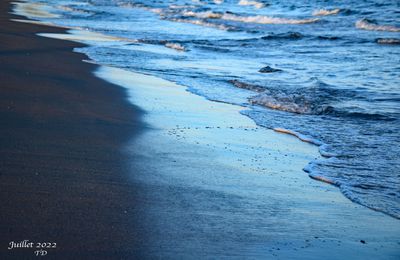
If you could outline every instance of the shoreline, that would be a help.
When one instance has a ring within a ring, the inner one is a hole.
[[[87,56],[73,52],[73,48],[85,46],[75,42],[50,39],[37,36],[38,32],[64,33],[63,29],[39,25],[14,22],[9,20],[21,18],[11,14],[11,1],[1,1],[0,8],[2,30],[0,37],[1,54],[0,59],[0,77],[2,81],[0,109],[1,135],[0,195],[2,199],[0,206],[1,255],[4,259],[23,257],[35,257],[32,249],[7,250],[9,243],[27,239],[32,242],[49,242],[58,244],[56,249],[49,249],[48,256],[60,258],[79,257],[106,258],[107,256],[124,257],[131,246],[141,239],[136,222],[138,218],[134,208],[141,208],[137,194],[140,189],[131,183],[127,182],[124,167],[125,158],[120,148],[124,143],[145,129],[141,119],[143,112],[128,102],[125,90],[95,77],[92,73],[98,66],[82,62]]]
[[[149,256],[193,258],[200,256],[238,257],[249,256],[256,258],[309,259],[339,259],[344,256],[354,259],[377,259],[383,255],[387,259],[396,259],[398,255],[398,220],[355,203],[345,198],[335,186],[311,179],[302,169],[309,161],[319,156],[318,147],[301,141],[295,137],[259,127],[250,119],[240,113],[242,107],[211,101],[191,93],[184,86],[156,77],[108,66],[102,66],[94,73],[99,77],[128,89],[130,94],[129,100],[147,111],[143,121],[149,125],[150,129],[126,145],[126,150],[132,156],[131,169],[140,169],[138,174],[131,175],[132,181],[142,183],[153,191],[146,195],[152,203],[145,206],[146,221],[144,227],[152,231],[150,237],[152,247],[161,247],[163,251],[148,251]]]
[[[125,161],[129,163],[124,170],[127,183],[126,192],[135,192],[140,204],[134,207],[140,213],[139,228],[144,237],[123,256],[168,257],[237,257],[250,256],[256,258],[266,257],[295,258],[319,259],[327,254],[329,259],[337,259],[344,256],[375,259],[383,254],[388,258],[397,258],[396,246],[398,233],[397,222],[382,214],[355,204],[343,197],[336,188],[310,179],[301,169],[309,159],[318,154],[316,147],[300,142],[297,138],[256,127],[234,106],[214,103],[188,92],[183,86],[155,77],[105,66],[93,66],[98,77],[115,84],[109,86],[126,89],[131,102],[145,111],[143,122],[150,127],[133,138],[127,138],[119,144],[124,148]],[[46,29],[41,35],[51,36],[51,31]],[[256,165],[267,165],[269,169],[263,170]],[[104,258],[110,256],[103,252],[97,256]],[[57,32],[57,37],[62,38],[63,32]],[[122,228],[126,227],[126,223],[118,223]],[[377,227],[368,227],[373,222]],[[126,238],[130,235],[125,229]],[[129,217],[139,216],[133,213]]]

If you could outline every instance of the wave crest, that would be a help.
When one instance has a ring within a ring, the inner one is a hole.
[[[223,25],[224,24],[219,24],[213,23],[200,19],[188,19],[170,18],[172,19],[168,19],[168,20],[176,22],[187,23],[203,26],[229,31],[233,31],[237,30],[235,27]]]
[[[210,11],[197,12],[191,11],[186,11],[182,12],[182,15],[188,17],[193,17],[205,19],[218,19],[222,18],[223,14],[222,13],[218,13]]]
[[[238,5],[247,6],[254,6],[256,8],[260,9],[266,6],[265,5],[265,4],[260,2],[249,0],[240,0],[238,4]]]
[[[250,84],[236,80],[232,80],[231,83],[235,86],[244,89],[260,93],[257,95],[249,98],[250,103],[266,107],[271,109],[294,113],[301,114],[327,114],[331,112],[333,108],[327,104],[332,99],[328,89],[324,87],[322,83],[310,88],[294,89],[284,89],[268,88],[260,85]]]
[[[167,42],[165,45],[165,47],[177,50],[178,51],[186,51],[185,47],[178,43]]]
[[[283,111],[300,114],[312,114],[312,108],[310,104],[304,99],[304,96],[295,94],[290,96],[283,93],[281,93],[274,95],[269,95],[269,93],[265,93],[252,97],[249,101],[253,104],[260,105],[271,109]]]
[[[400,45],[400,39],[396,38],[379,38],[375,40],[377,41],[376,42],[380,44],[387,44],[396,45]]]
[[[313,13],[314,16],[322,16],[335,15],[341,12],[341,9],[337,8],[335,9],[323,9],[315,10]]]
[[[266,40],[283,39],[300,39],[304,37],[305,36],[298,32],[286,32],[288,33],[273,34],[275,33],[261,37],[261,39]]]
[[[318,19],[320,18],[298,19],[282,18],[259,15],[253,16],[240,16],[236,14],[230,13],[220,13],[209,11],[198,12],[190,11],[184,11],[181,15],[188,17],[193,17],[205,19],[219,19],[228,21],[232,21],[246,23],[269,24],[303,24],[314,23],[320,20]]]
[[[364,19],[357,21],[356,24],[355,24],[357,28],[365,30],[383,31],[394,32],[400,32],[400,28],[395,26],[389,25],[379,25],[370,20],[366,19]]]
[[[280,18],[276,17],[264,16],[260,15],[252,16],[239,16],[234,14],[226,13],[222,16],[222,18],[221,19],[246,23],[268,24],[303,24],[314,23],[320,20],[318,18],[300,19]]]

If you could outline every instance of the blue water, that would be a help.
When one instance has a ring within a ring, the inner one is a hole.
[[[165,1],[150,0],[142,1],[123,0],[53,1],[42,1],[52,6],[60,18],[44,20],[57,24],[72,26],[128,39],[132,42],[114,42],[78,49],[100,64],[109,64],[130,70],[148,73],[186,85],[193,92],[209,99],[250,107],[245,113],[259,125],[269,128],[283,128],[302,134],[318,145],[324,158],[311,162],[304,170],[312,177],[326,179],[338,186],[344,195],[355,202],[400,219],[400,12],[400,2],[376,0],[340,1],[249,1],[229,0],[223,1],[187,0]],[[268,65],[274,72],[264,73],[258,71]]]

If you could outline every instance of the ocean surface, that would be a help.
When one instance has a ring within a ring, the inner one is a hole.
[[[38,1],[33,2],[46,4],[46,9],[55,15],[49,19],[43,16],[41,20],[59,25],[82,29],[115,37],[121,40],[103,42],[76,50],[86,54],[95,62],[153,75],[187,86],[191,92],[205,97],[210,100],[241,105],[249,108],[242,113],[254,120],[260,126],[290,133],[297,136],[302,140],[319,146],[323,158],[311,162],[304,169],[311,177],[336,185],[346,197],[355,202],[400,219],[400,4],[399,0],[315,1],[281,0],[277,1],[225,0],[174,0],[168,1],[98,0]]]

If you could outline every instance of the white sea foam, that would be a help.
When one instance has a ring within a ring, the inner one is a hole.
[[[341,9],[337,8],[335,9],[319,9],[314,11],[313,14],[315,16],[322,16],[335,15],[339,13],[340,13]]]
[[[210,11],[201,12],[185,11],[181,13],[184,16],[200,18],[205,19],[218,19],[222,18],[223,14],[219,13],[215,13]]]
[[[304,135],[294,131],[282,128],[273,128],[274,131],[281,133],[283,133],[295,136],[296,137],[300,140],[304,142],[310,143],[318,146],[323,144],[320,141],[310,138]]]
[[[394,45],[400,44],[400,39],[394,38],[378,38],[376,41],[377,43],[382,44],[396,44]]]
[[[204,5],[205,3],[203,1],[199,0],[192,0],[193,3],[200,4]]]
[[[319,21],[319,18],[301,19],[296,19],[282,18],[266,16],[259,15],[255,16],[241,16],[229,13],[217,13],[209,11],[202,12],[184,11],[182,15],[191,17],[195,17],[205,19],[220,19],[224,20],[241,22],[246,23],[270,24],[302,24],[313,23]]]
[[[228,30],[232,29],[232,27],[228,27],[224,25],[220,24],[216,24],[212,23],[197,19],[193,20],[181,19],[177,19],[173,18],[175,19],[171,19],[169,20],[177,22],[188,23],[203,26],[215,28],[222,30]]]
[[[142,4],[130,3],[118,3],[119,8],[120,7],[127,8],[137,8],[149,11],[157,14],[161,14],[163,11],[163,9],[161,8],[154,8],[146,6]]]
[[[324,144],[319,147],[319,152],[323,157],[328,158],[332,157],[336,157],[337,155],[333,153],[328,151],[329,147],[328,145]]]
[[[78,13],[88,15],[92,15],[95,13],[90,11],[85,10],[72,7],[64,5],[61,5],[57,7],[59,9],[63,11],[69,12],[72,13]]]
[[[144,7],[144,9],[157,14],[161,14],[163,13],[163,9],[161,8],[156,8]]]
[[[168,8],[173,9],[184,9],[191,8],[195,8],[195,6],[193,5],[177,5],[173,4],[168,6],[170,7]]]
[[[240,0],[238,4],[238,5],[247,6],[254,6],[254,7],[259,9],[265,7],[264,3],[259,2],[250,0]]]
[[[309,174],[310,178],[326,183],[336,186],[339,186],[338,183],[323,176],[314,174]]]
[[[400,27],[398,27],[390,25],[380,25],[373,23],[367,19],[364,19],[357,21],[356,24],[355,24],[357,28],[367,30],[381,31],[396,32],[400,32]]]
[[[294,102],[293,98],[286,96],[280,95],[276,97],[272,96],[268,94],[261,94],[251,98],[249,101],[253,104],[261,105],[262,106],[276,110],[284,111],[293,113],[302,114],[309,114],[312,112],[310,108],[304,104],[300,105]]]
[[[16,2],[13,2],[13,13],[18,15],[25,16],[29,18],[39,19],[44,18],[58,18],[61,17],[57,14],[52,13],[53,8],[45,4],[41,3]]]
[[[270,24],[302,24],[313,23],[319,21],[319,19],[317,18],[305,19],[297,19],[281,18],[265,16],[260,15],[254,16],[240,16],[233,14],[224,14],[221,19],[241,22],[246,23]]]
[[[186,50],[184,46],[183,46],[178,43],[171,43],[169,42],[165,44],[165,47],[177,50],[178,51],[184,51]]]

